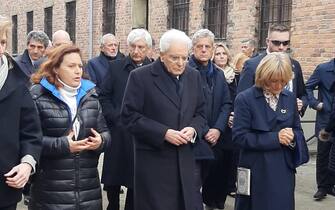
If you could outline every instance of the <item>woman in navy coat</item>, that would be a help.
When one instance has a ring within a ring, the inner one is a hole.
[[[242,195],[239,191],[243,187],[240,182],[242,177],[238,175],[238,192],[235,205],[235,210],[294,210],[295,171],[294,156],[297,149],[295,142],[303,137],[295,96],[290,92],[284,88],[287,83],[292,77],[291,63],[289,58],[285,53],[269,53],[261,62],[256,71],[255,86],[252,87],[242,92],[236,97],[234,110],[235,114],[233,129],[233,141],[238,144],[241,150],[240,156],[239,167],[250,169],[250,195]]]

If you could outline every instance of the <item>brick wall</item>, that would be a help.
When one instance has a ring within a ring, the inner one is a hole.
[[[292,13],[291,47],[293,56],[301,62],[304,73],[306,77],[311,74],[317,64],[328,60],[334,57],[335,47],[335,30],[333,26],[335,25],[335,0],[293,0]],[[12,15],[18,15],[18,50],[20,54],[26,48],[26,12],[34,10],[34,30],[44,30],[44,7],[53,6],[53,32],[60,29],[65,29],[65,2],[70,0],[15,0],[0,0],[0,14],[5,15],[11,18]],[[227,43],[232,53],[234,54],[240,51],[240,41],[247,38],[254,38],[257,40],[258,35],[259,15],[259,0],[228,0],[228,26],[227,39],[222,41]],[[159,38],[168,29],[167,22],[168,12],[167,1],[161,0],[148,0],[149,4],[148,21],[148,30],[152,35],[156,45],[155,46],[156,57],[158,56]],[[133,0],[116,0],[116,36],[121,40],[121,52],[128,53],[126,42],[127,35],[132,28],[132,15]],[[84,60],[88,60],[89,40],[89,9],[88,4],[90,0],[77,0],[76,37],[76,43],[83,51]],[[102,4],[103,0],[93,0],[93,57],[99,53],[99,41],[102,34]],[[189,36],[204,25],[204,0],[190,0]]]

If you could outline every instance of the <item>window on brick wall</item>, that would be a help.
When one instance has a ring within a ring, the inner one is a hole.
[[[52,36],[52,23],[53,17],[52,19],[53,13],[53,7],[48,7],[44,9],[44,31],[48,36],[50,39]]]
[[[76,38],[75,34],[76,36],[76,1],[66,2],[66,31],[68,32],[73,43],[75,43]]]
[[[259,46],[260,50],[262,50],[266,49],[266,41],[268,29],[271,24],[276,23],[281,23],[290,26],[291,22],[292,4],[292,0],[260,0],[261,9],[260,14],[260,20],[259,41],[260,39]]]
[[[190,0],[168,0],[169,9],[168,24],[169,27],[172,28],[178,29],[185,32],[187,34],[188,34],[189,16],[189,10]]]
[[[103,34],[105,34],[110,33],[115,34],[115,14],[116,16],[115,7],[115,0],[104,0],[103,3]]]
[[[205,3],[205,9],[204,7],[205,13],[205,28],[207,28],[212,31],[215,35],[216,40],[217,39],[226,39],[227,27],[227,22],[228,0],[206,0]]]
[[[33,11],[29,11],[31,12],[27,12],[26,17],[27,15],[27,34],[31,31],[33,30]]]
[[[13,15],[12,18],[12,55],[17,54],[18,50],[18,22],[17,15]]]

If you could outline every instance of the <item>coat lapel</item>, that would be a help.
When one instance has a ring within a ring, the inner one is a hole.
[[[267,103],[263,94],[263,90],[259,88],[256,88],[255,91],[255,96],[257,99],[257,107],[259,107],[259,109],[264,111],[265,112],[263,116],[264,117],[265,117],[265,120],[262,120],[257,123],[265,122],[264,123],[266,124],[258,125],[259,128],[264,128],[264,130],[271,130],[271,129],[275,123],[276,117],[277,117],[276,112],[271,109],[271,108]],[[261,117],[263,117],[262,116],[258,116]]]
[[[180,100],[176,92],[175,84],[173,82],[169,76],[165,73],[162,65],[159,59],[158,59],[153,63],[151,71],[154,76],[154,82],[155,84],[165,96],[171,100],[173,104],[175,104],[179,109],[180,105]]]

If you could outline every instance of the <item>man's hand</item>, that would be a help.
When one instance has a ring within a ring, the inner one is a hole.
[[[215,144],[216,144],[219,138],[221,133],[220,130],[213,128],[209,129],[209,130],[205,136],[205,139],[210,143],[214,145]]]
[[[326,131],[324,130],[326,129],[321,129],[319,133],[319,137],[318,135],[320,141],[326,142],[329,141],[330,137],[330,133]]]
[[[194,137],[195,133],[195,129],[191,127],[187,127],[183,128],[180,132],[185,135],[187,136],[187,141],[192,141],[192,140]]]
[[[284,128],[279,131],[278,136],[280,143],[281,144],[288,146],[293,140],[294,138],[294,134],[292,128]]]
[[[28,181],[31,173],[32,167],[30,164],[26,163],[22,163],[12,168],[9,172],[4,175],[6,178],[6,184],[10,187],[16,188],[19,189],[23,188]]]
[[[320,102],[316,107],[317,112],[318,111],[321,111],[323,108],[323,102]]]
[[[303,101],[298,98],[297,99],[297,108],[299,112],[302,110],[303,105]]]
[[[191,131],[184,131],[184,134],[183,132],[171,129],[168,129],[165,135],[165,140],[172,144],[178,146],[183,144],[187,144],[190,139],[188,135],[190,135],[189,132]]]
[[[231,112],[228,120],[228,124],[229,128],[232,128],[233,127],[234,113],[235,112]]]
[[[93,135],[94,136],[89,136],[88,138],[87,145],[90,146],[86,149],[91,150],[95,150],[99,148],[102,142],[102,139],[100,134],[92,128],[91,127],[91,131]]]

